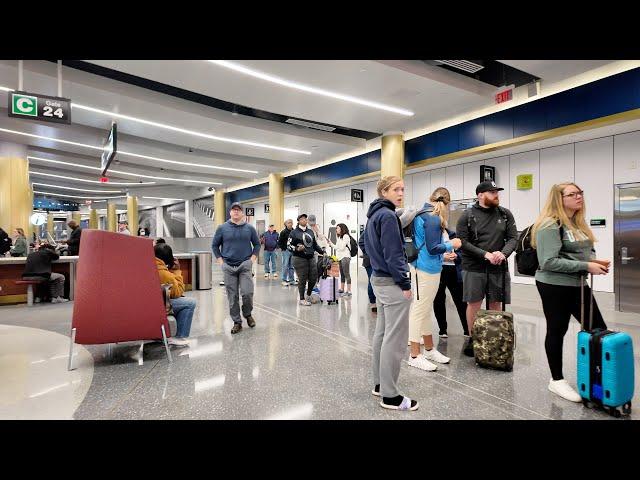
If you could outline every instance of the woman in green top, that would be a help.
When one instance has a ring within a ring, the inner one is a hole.
[[[23,257],[27,256],[27,241],[26,237],[22,228],[17,228],[14,230],[15,236],[14,244],[11,248],[11,256],[18,257]]]
[[[532,245],[537,251],[539,269],[535,275],[536,285],[542,300],[547,326],[545,349],[552,376],[548,387],[550,391],[570,401],[581,402],[581,397],[564,379],[562,371],[562,354],[563,340],[568,328],[571,315],[580,321],[581,301],[581,286],[585,284],[585,274],[590,273],[597,275],[607,274],[610,260],[595,260],[594,242],[595,238],[585,219],[584,193],[575,183],[563,183],[552,186],[543,210],[532,227]],[[594,299],[593,328],[606,328],[603,317]],[[589,317],[589,302],[585,302],[585,318]],[[585,288],[585,298],[589,298],[590,288],[587,284]]]

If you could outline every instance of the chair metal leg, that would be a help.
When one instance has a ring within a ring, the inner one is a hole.
[[[74,351],[74,346],[76,334],[76,328],[72,328],[71,332],[70,343],[69,355],[68,366],[68,371],[72,371],[72,363]]]
[[[138,352],[138,365],[143,365],[143,354],[144,342],[141,342]]]
[[[169,348],[164,325],[161,325],[161,328],[163,340],[166,351],[169,361],[169,363],[172,363],[172,358],[171,353]]]

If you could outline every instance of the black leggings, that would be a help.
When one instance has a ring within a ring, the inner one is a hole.
[[[308,283],[306,295],[310,296],[313,289],[317,281],[317,265],[315,257],[309,258],[310,259],[294,256],[293,259],[293,266],[298,277],[298,287],[300,300],[305,300],[305,284]]]
[[[440,333],[446,333],[447,329],[446,308],[446,289],[448,288],[450,292],[458,313],[463,329],[464,334],[468,336],[468,327],[466,317],[466,302],[463,302],[462,297],[463,292],[462,283],[458,281],[457,270],[454,265],[444,265],[441,273],[439,289],[434,299],[433,306],[434,311],[437,321],[439,327]]]
[[[543,304],[543,309],[547,325],[545,344],[546,353],[553,380],[563,380],[562,367],[562,354],[563,340],[568,328],[571,314],[580,322],[581,308],[581,287],[574,287],[553,285],[535,281]],[[592,329],[598,328],[607,329],[602,316],[594,297],[594,308]],[[585,329],[588,329],[588,323],[590,307],[590,294],[591,290],[589,286],[584,286],[584,295]]]

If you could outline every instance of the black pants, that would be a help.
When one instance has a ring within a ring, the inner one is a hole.
[[[306,295],[310,296],[313,289],[317,281],[317,266],[316,259],[313,257],[308,259],[295,256],[293,258],[293,264],[298,280],[298,287],[300,300],[305,300],[305,284],[307,284],[306,290]]]
[[[536,281],[536,285],[543,303],[543,309],[547,325],[547,331],[545,341],[545,349],[553,380],[563,380],[562,367],[562,354],[563,340],[568,328],[571,314],[580,322],[581,308],[581,288],[553,285]],[[593,327],[607,329],[597,303],[594,298]],[[589,299],[591,290],[589,286],[584,286],[584,299],[585,329],[588,329],[588,323],[590,307]]]
[[[440,333],[446,333],[447,329],[446,310],[446,289],[448,288],[456,307],[463,329],[465,335],[468,335],[468,329],[466,317],[466,310],[467,304],[462,299],[462,283],[458,281],[457,272],[455,265],[444,265],[440,277],[440,283],[438,291],[434,299],[433,306],[434,311],[439,327]]]

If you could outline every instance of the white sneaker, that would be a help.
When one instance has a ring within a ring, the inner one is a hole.
[[[181,346],[185,346],[189,345],[189,341],[183,338],[174,337],[170,337],[167,342],[171,345]]]
[[[59,303],[58,298],[60,297],[52,297],[51,299],[51,303],[54,304],[55,304]]]
[[[56,303],[65,303],[69,301],[69,300],[62,297],[57,297],[58,302]]]
[[[36,297],[34,300],[34,303],[41,303],[41,299],[40,297]]]
[[[445,364],[450,362],[450,358],[442,354],[434,347],[430,351],[424,350],[423,356],[428,360],[438,363]]]
[[[284,286],[289,286],[289,282],[283,281],[280,283]]]
[[[267,273],[265,273],[264,276],[264,278],[268,278],[271,276]]]
[[[278,278],[278,274],[276,273],[274,273],[273,276],[274,279],[277,279]]]
[[[429,361],[423,355],[419,355],[415,358],[409,357],[408,363],[410,367],[411,366],[427,371],[433,371],[437,370],[437,366]]]
[[[582,400],[581,396],[571,387],[565,379],[555,381],[551,379],[547,388],[552,392],[567,400],[574,402],[581,402]]]
[[[300,300],[299,303],[300,305],[307,306],[311,306],[312,304],[312,303],[305,299],[306,300]]]
[[[220,281],[219,284],[221,286],[225,286],[225,282],[224,281]]]

